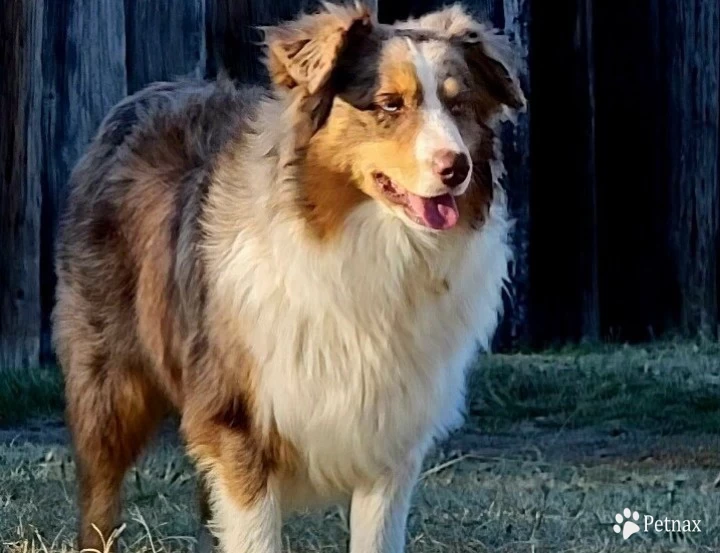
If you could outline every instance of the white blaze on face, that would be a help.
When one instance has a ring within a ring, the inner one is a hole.
[[[433,60],[429,59],[413,41],[408,40],[418,80],[421,85],[423,93],[423,100],[420,109],[422,120],[422,125],[415,144],[415,153],[421,167],[425,167],[427,172],[423,177],[421,186],[431,195],[445,191],[445,187],[433,172],[433,157],[442,150],[465,154],[469,157],[469,151],[463,140],[458,128],[455,122],[441,101],[438,95],[439,85]],[[465,182],[454,190],[454,194],[460,194],[466,191],[469,184],[471,171]]]

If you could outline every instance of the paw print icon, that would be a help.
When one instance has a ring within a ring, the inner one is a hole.
[[[627,540],[631,536],[640,531],[640,527],[637,523],[639,520],[639,514],[637,511],[631,512],[630,508],[625,508],[622,514],[618,513],[615,517],[616,524],[613,527],[613,531],[618,534],[622,533],[623,540]]]

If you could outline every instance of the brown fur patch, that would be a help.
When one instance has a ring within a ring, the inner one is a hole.
[[[241,505],[250,505],[264,492],[271,466],[262,451],[262,445],[251,430],[249,415],[238,398],[231,398],[228,403],[215,408],[211,417],[189,413],[184,416],[183,429],[187,441],[189,454],[197,461],[201,469],[209,475],[211,479],[219,478],[230,489],[233,496]]]
[[[472,180],[466,193],[457,199],[460,216],[459,223],[461,227],[475,231],[480,230],[486,219],[493,199],[494,185],[490,162],[495,159],[495,134],[491,128],[482,124],[480,138],[472,152],[473,162]]]
[[[318,239],[323,240],[330,240],[340,232],[347,217],[358,205],[369,199],[362,191],[353,184],[351,174],[338,167],[327,167],[323,159],[329,152],[321,153],[318,146],[309,148],[307,159],[301,170],[300,179],[302,183],[300,205],[306,220]],[[342,148],[342,145],[327,144],[328,148],[338,147]]]
[[[257,374],[257,370],[252,370],[247,357],[242,371],[248,378],[239,385],[232,382],[233,370],[221,370],[214,365],[220,361],[216,358],[209,358],[193,380],[195,391],[183,411],[182,428],[187,444],[188,451],[211,481],[219,479],[240,505],[251,505],[264,493],[270,474],[292,474],[297,464],[297,453],[291,445],[280,438],[273,428],[268,436],[263,438],[254,418],[254,391],[253,374]]]
[[[114,528],[119,510],[120,489],[125,472],[134,461],[167,411],[167,404],[162,394],[141,373],[120,371],[123,361],[114,355],[98,352],[92,353],[86,365],[76,351],[72,372],[66,370],[67,417],[71,428],[77,460],[81,510],[83,515],[79,533],[80,548],[102,548],[101,537],[90,525],[96,525],[106,540]]]

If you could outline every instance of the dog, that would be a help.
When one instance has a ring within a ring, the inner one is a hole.
[[[462,422],[466,369],[481,348],[487,348],[498,322],[511,254],[498,134],[499,123],[525,107],[511,43],[455,6],[392,25],[379,24],[366,6],[327,4],[317,12],[263,30],[270,87],[239,86],[229,81],[157,83],[122,101],[109,114],[71,176],[69,197],[59,233],[54,340],[65,380],[68,420],[78,467],[81,548],[99,548],[118,522],[122,479],[164,417],[178,413],[182,437],[200,475],[202,512],[223,552],[279,553],[282,514],[296,508],[350,502],[350,553],[397,553],[403,550],[411,492],[428,447]]]

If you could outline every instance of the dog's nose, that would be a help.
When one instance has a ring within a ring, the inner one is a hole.
[[[432,165],[434,173],[439,176],[444,184],[449,187],[456,187],[463,183],[466,179],[470,170],[470,160],[466,154],[449,150],[439,150],[433,157]]]

